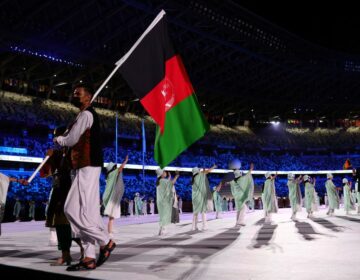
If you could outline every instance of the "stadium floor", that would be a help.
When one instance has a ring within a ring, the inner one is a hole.
[[[360,216],[355,215],[345,216],[343,210],[338,210],[333,217],[326,217],[326,209],[321,209],[313,220],[306,219],[305,209],[298,215],[299,221],[295,223],[290,220],[290,209],[281,209],[274,217],[274,224],[266,226],[263,222],[263,211],[257,210],[246,215],[246,227],[234,228],[235,212],[225,213],[222,219],[214,220],[214,214],[209,214],[208,231],[191,232],[191,214],[182,214],[180,224],[169,226],[167,235],[161,238],[157,236],[158,230],[157,215],[137,218],[122,218],[116,221],[115,239],[118,246],[105,264],[92,271],[67,273],[65,266],[55,267],[48,265],[60,255],[56,247],[48,247],[49,231],[44,226],[44,222],[19,222],[2,224],[2,235],[0,239],[0,270],[2,275],[8,272],[15,276],[25,276],[40,279],[75,279],[79,277],[90,279],[205,279],[302,279],[357,279],[360,274]],[[78,247],[74,244],[72,251],[74,260],[79,257]]]

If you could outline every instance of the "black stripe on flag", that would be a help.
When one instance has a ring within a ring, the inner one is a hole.
[[[151,91],[165,76],[165,62],[176,54],[175,52],[167,32],[166,16],[165,14],[162,18],[154,27],[143,39],[124,63],[119,70],[122,75],[137,96],[141,99]]]

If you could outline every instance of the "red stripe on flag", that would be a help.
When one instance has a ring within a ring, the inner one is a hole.
[[[176,55],[166,61],[165,70],[165,77],[144,97],[140,101],[149,114],[160,127],[161,133],[163,133],[165,124],[166,112],[175,106],[185,98],[194,93],[194,91],[181,59],[180,56]]]

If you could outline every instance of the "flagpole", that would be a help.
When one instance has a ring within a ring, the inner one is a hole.
[[[110,74],[102,84],[97,90],[93,96],[91,100],[91,104],[94,101],[100,92],[106,85],[112,77],[117,71],[120,68],[121,64],[117,65],[116,66]]]
[[[144,118],[143,116],[142,121],[142,161],[143,169],[142,167],[143,179],[143,189],[145,190],[145,159],[146,146],[145,135]]]
[[[116,124],[115,131],[115,162],[117,165],[118,161],[118,112],[116,112],[116,122],[115,126]]]
[[[31,184],[31,182],[34,178],[38,171],[40,170],[50,157],[50,156],[47,155],[42,162],[33,173],[29,179],[27,180],[29,184],[30,182]]]

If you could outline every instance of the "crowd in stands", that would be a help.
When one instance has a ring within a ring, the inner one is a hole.
[[[338,128],[329,129],[319,128],[314,129],[304,128],[285,128],[280,125],[277,127],[270,125],[265,129],[254,132],[249,127],[241,126],[230,127],[219,125],[212,125],[210,131],[204,138],[199,141],[199,145],[208,144],[214,145],[215,142],[220,146],[239,149],[246,151],[250,149],[254,150],[267,151],[301,150],[319,152],[319,151],[350,150],[359,149],[358,141],[360,134],[360,127]],[[0,94],[1,99],[0,108],[0,120],[22,123],[28,126],[37,126],[42,125],[52,129],[60,125],[67,125],[72,121],[77,111],[69,102],[56,102],[49,99],[45,100],[33,97],[2,91]],[[125,138],[141,140],[141,118],[131,113],[119,114],[118,119],[119,136]],[[107,109],[97,108],[100,118],[103,131],[114,135],[115,131],[115,112]],[[151,143],[155,136],[155,123],[148,117],[144,117],[147,138]]]

